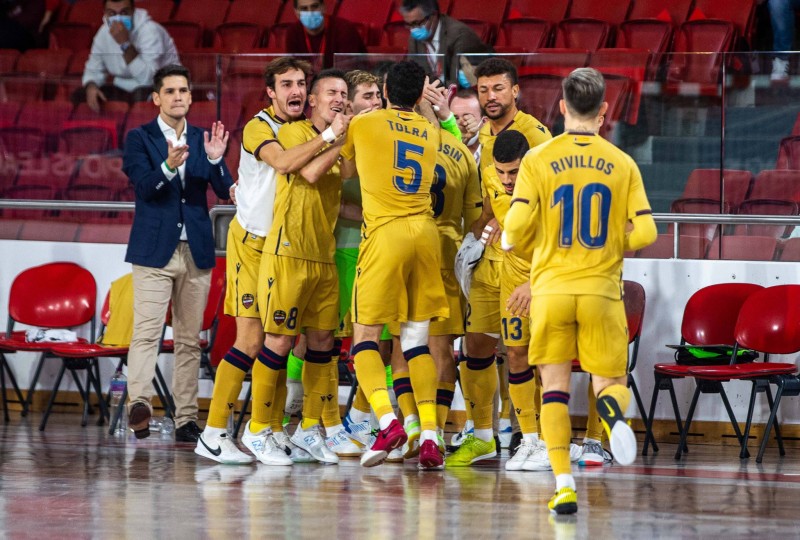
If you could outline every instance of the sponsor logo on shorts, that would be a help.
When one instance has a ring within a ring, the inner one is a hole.
[[[254,295],[247,293],[249,294],[246,294],[242,295],[241,302],[243,306],[247,309],[251,308],[254,303]]]
[[[273,315],[273,319],[276,324],[280,326],[281,325],[286,321],[287,316],[285,311],[281,310],[276,310]]]

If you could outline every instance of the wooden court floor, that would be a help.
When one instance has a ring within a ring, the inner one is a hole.
[[[81,429],[78,415],[53,415],[44,434],[38,431],[38,414],[22,419],[13,412],[11,424],[0,424],[0,532],[3,538],[207,538],[412,539],[579,538],[757,538],[800,537],[800,450],[789,448],[782,459],[770,448],[762,465],[738,458],[738,450],[731,446],[694,445],[681,463],[674,460],[675,445],[663,444],[658,455],[638,459],[632,467],[611,466],[576,473],[580,510],[574,519],[551,521],[545,505],[554,488],[551,473],[505,472],[506,455],[476,467],[419,473],[415,461],[366,469],[353,460],[343,460],[338,466],[300,465],[285,468],[220,466],[193,454],[193,446],[153,437],[143,441],[115,439],[93,424]]]

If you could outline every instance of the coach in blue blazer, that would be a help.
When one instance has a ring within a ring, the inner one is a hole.
[[[126,258],[133,266],[134,298],[134,328],[128,360],[129,425],[139,439],[149,436],[151,382],[154,376],[159,341],[169,302],[172,301],[172,323],[175,345],[175,364],[173,372],[172,391],[176,408],[176,441],[195,442],[201,430],[197,425],[197,378],[200,360],[199,334],[210,285],[211,270],[215,265],[213,232],[207,206],[206,191],[210,185],[219,198],[228,198],[232,179],[222,158],[229,139],[222,123],[214,123],[209,133],[188,124],[186,118],[191,102],[189,70],[181,66],[171,65],[160,69],[154,76],[153,102],[160,110],[155,120],[131,131],[126,139],[123,168],[135,190],[135,213]]]

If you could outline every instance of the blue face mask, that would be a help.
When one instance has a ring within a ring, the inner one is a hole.
[[[324,17],[322,13],[318,11],[304,11],[299,13],[300,17],[300,21],[304,27],[310,30],[315,30],[321,27],[324,22]]]
[[[109,27],[115,22],[119,22],[123,24],[128,31],[131,31],[132,27],[132,16],[128,15],[114,15],[116,16],[107,17],[107,23]]]
[[[418,26],[420,27],[415,27],[410,30],[410,33],[413,39],[420,41],[426,40],[430,37],[430,33],[429,29],[425,26]]]
[[[463,70],[459,69],[457,75],[458,83],[461,88],[470,88],[471,86],[470,82],[467,77]]]

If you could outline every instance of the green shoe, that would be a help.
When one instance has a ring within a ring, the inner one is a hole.
[[[468,466],[478,461],[494,458],[497,454],[495,440],[484,441],[475,437],[473,434],[469,434],[458,449],[446,459],[446,467],[463,467]]]

